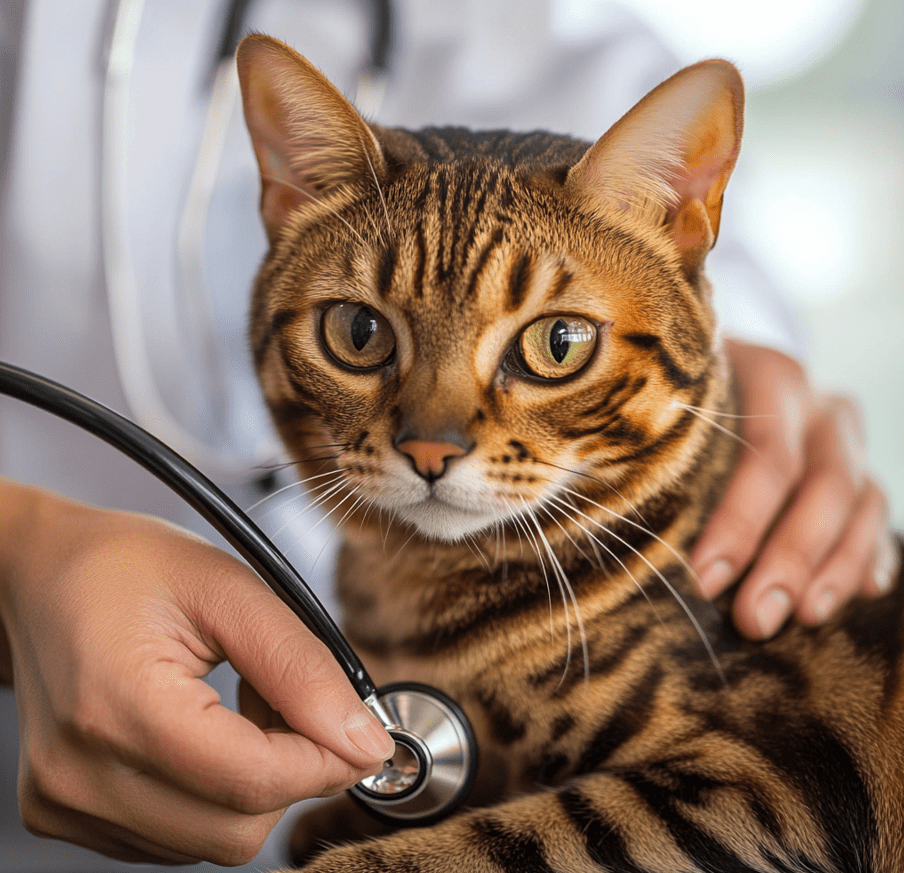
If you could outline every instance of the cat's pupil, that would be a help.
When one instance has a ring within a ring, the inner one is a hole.
[[[377,322],[371,310],[366,307],[362,307],[355,316],[351,325],[351,339],[356,350],[360,351],[369,341],[377,329]]]
[[[567,323],[562,319],[558,319],[555,323],[550,331],[549,340],[550,350],[556,362],[561,363],[566,356],[570,347],[568,328]]]

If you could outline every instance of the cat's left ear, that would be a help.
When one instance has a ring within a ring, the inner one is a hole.
[[[737,68],[725,61],[711,59],[682,70],[655,88],[593,145],[567,176],[566,189],[573,195],[604,212],[630,213],[638,222],[664,226],[680,254],[686,270],[696,272],[718,235],[723,194],[738,155],[743,127],[744,88]]]
[[[312,64],[284,43],[267,36],[255,34],[244,38],[238,47],[236,58],[246,121],[257,158],[262,180],[261,213],[271,243],[275,241],[291,213],[304,203],[317,200],[343,187],[367,183],[385,171],[384,155],[371,130],[351,104]]]

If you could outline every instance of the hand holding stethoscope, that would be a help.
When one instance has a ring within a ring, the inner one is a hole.
[[[470,791],[476,771],[476,748],[471,727],[458,706],[437,690],[409,682],[377,689],[352,649],[310,589],[285,558],[227,496],[195,468],[146,431],[116,413],[70,389],[22,369],[0,362],[0,391],[57,415],[106,441],[152,472],[208,520],[235,548],[308,627],[329,647],[357,693],[395,741],[395,752],[381,772],[360,782],[350,790],[355,798],[382,817],[410,825],[441,818],[464,801]]]

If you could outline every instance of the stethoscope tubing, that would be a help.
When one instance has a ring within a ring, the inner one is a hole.
[[[259,528],[223,491],[188,461],[146,430],[113,410],[70,388],[27,370],[5,362],[0,362],[0,392],[48,412],[77,426],[103,440],[139,464],[170,488],[204,518],[228,541],[271,588],[328,647],[362,700],[369,703],[376,699],[377,689],[361,662],[312,590],[280,551]]]

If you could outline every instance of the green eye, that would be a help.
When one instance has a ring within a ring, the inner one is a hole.
[[[595,325],[585,319],[574,316],[554,316],[538,320],[525,329],[519,339],[519,349],[523,363],[532,374],[545,379],[559,379],[577,372],[586,364],[596,347],[597,333]]]
[[[341,363],[357,369],[370,369],[387,363],[395,350],[395,337],[391,327],[384,317],[366,305],[351,303],[335,303],[324,312],[321,325],[322,340],[328,351]]]

